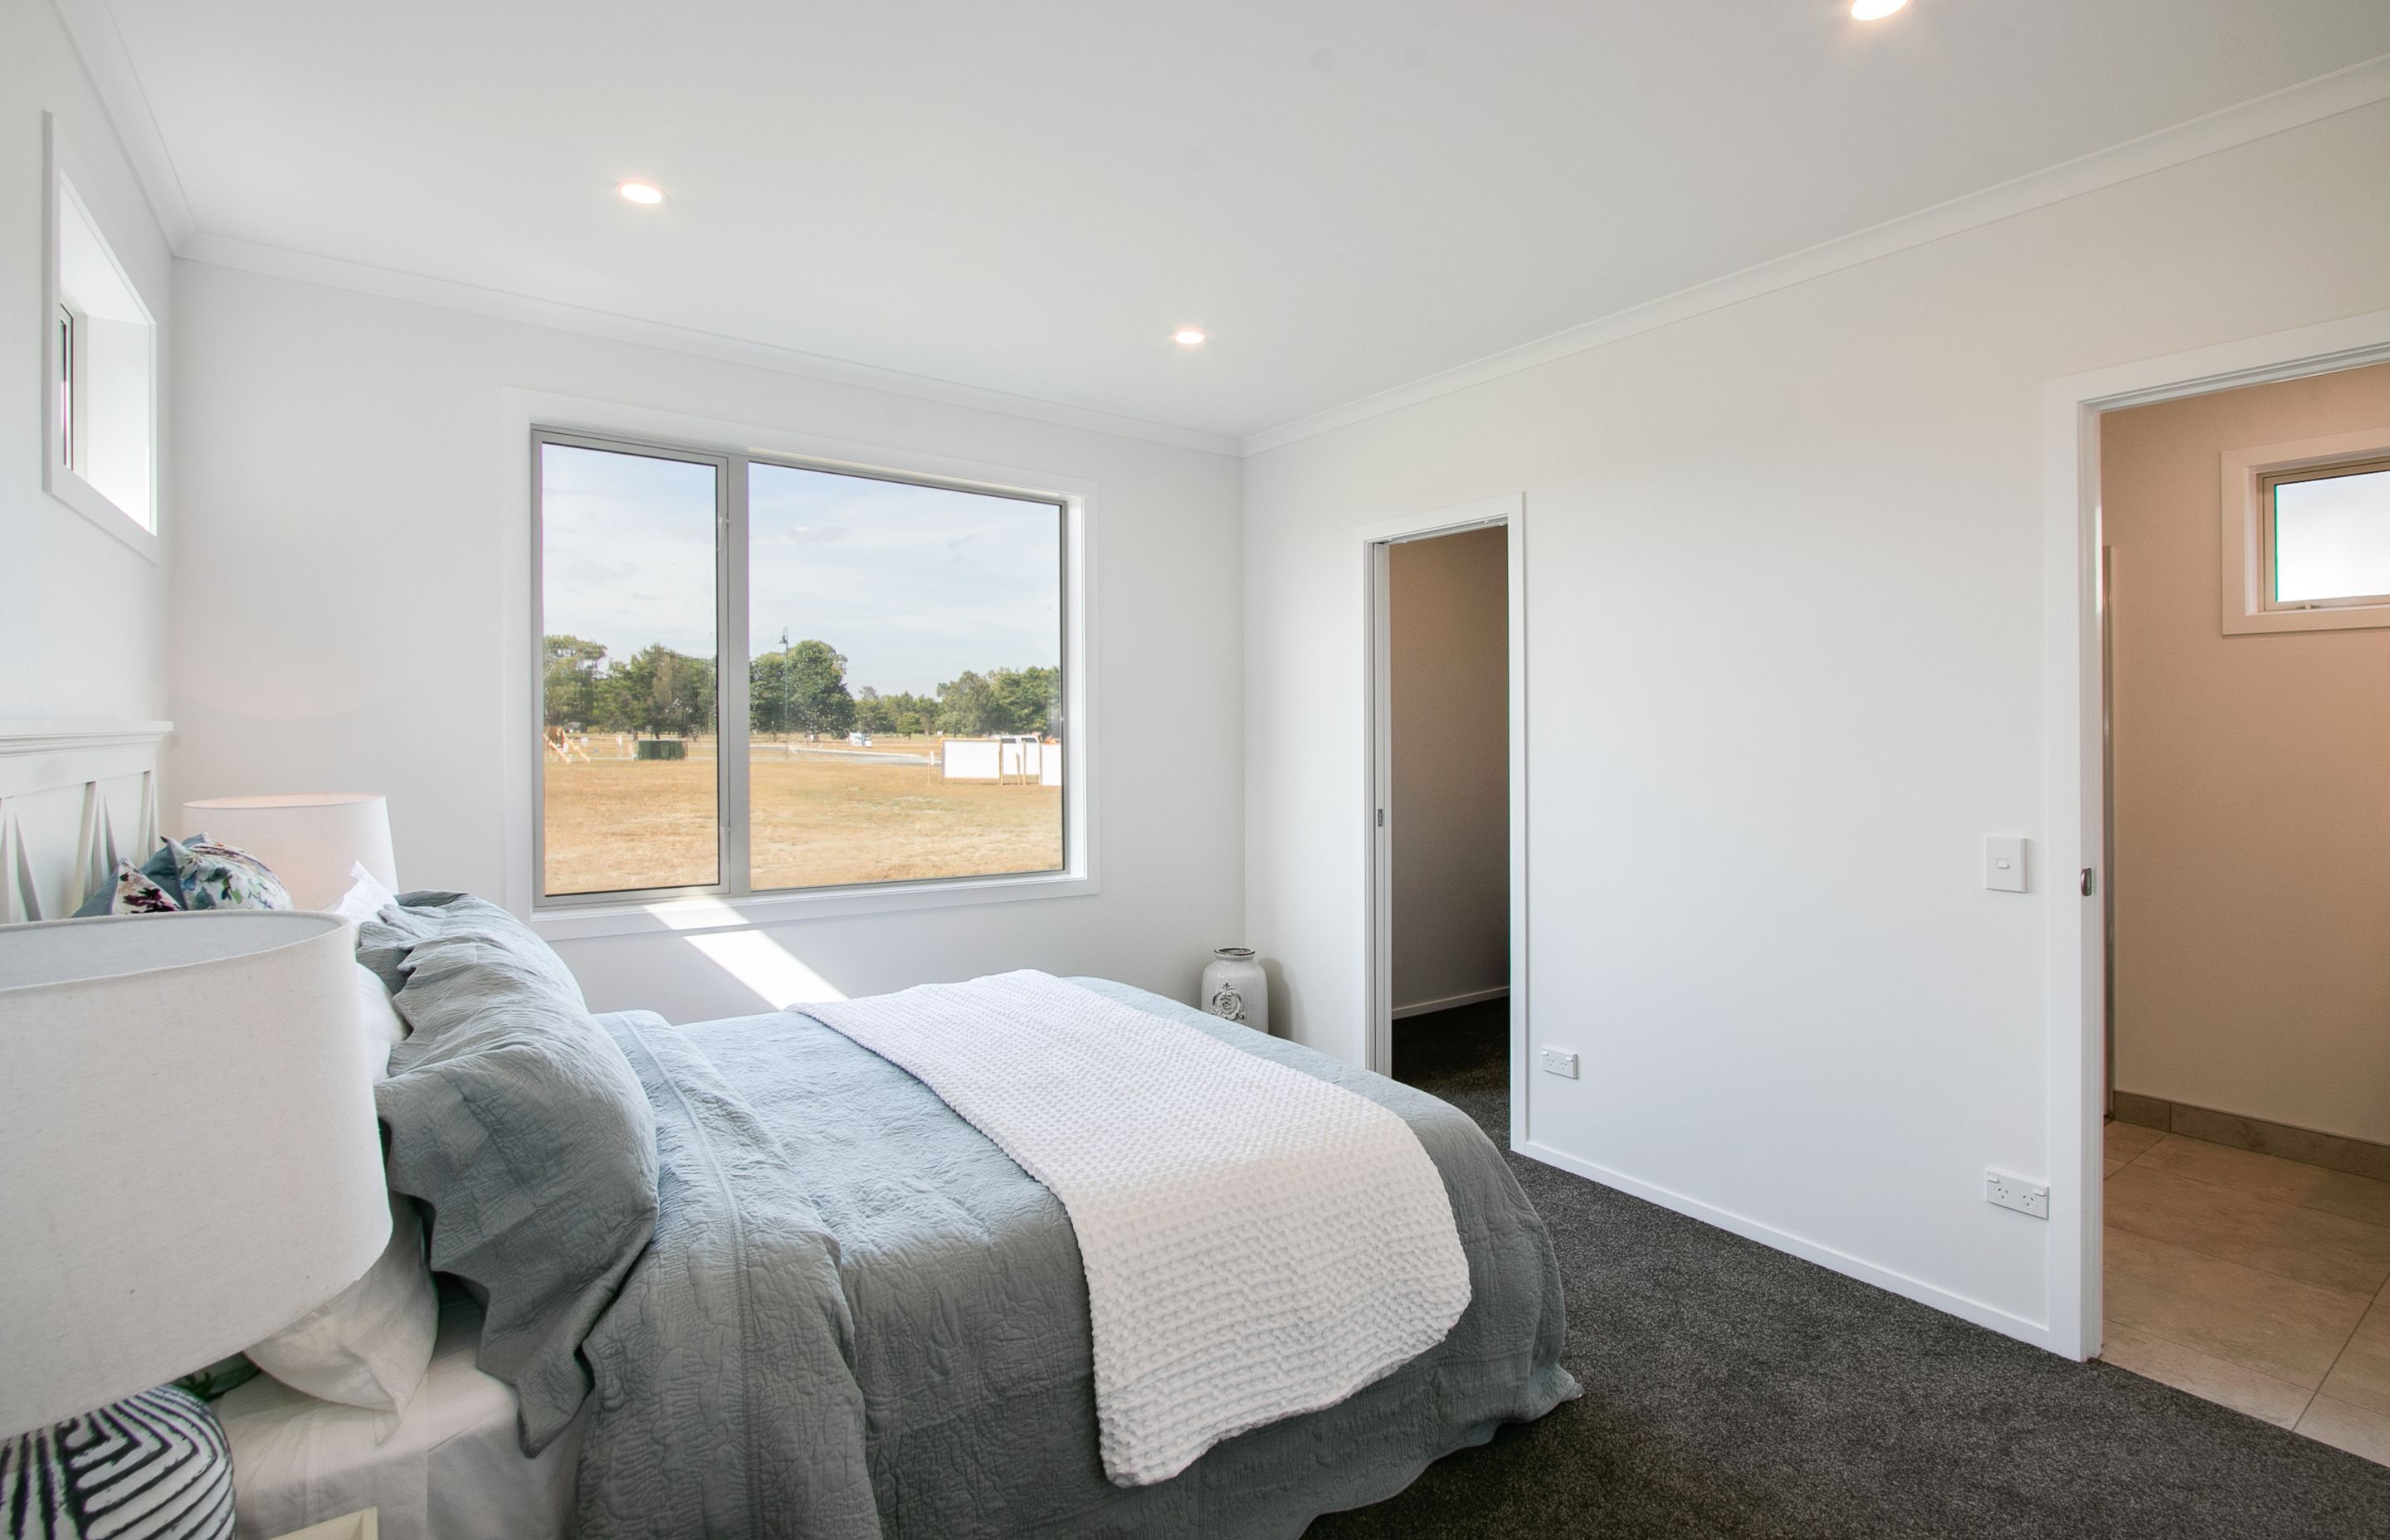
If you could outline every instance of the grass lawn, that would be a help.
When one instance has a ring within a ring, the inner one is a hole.
[[[864,755],[789,753],[761,745],[751,752],[752,879],[755,890],[1056,869],[1061,865],[1061,794],[1059,788],[944,780],[935,766],[902,762],[934,751],[934,740],[882,738],[872,747],[884,764]],[[616,756],[611,738],[592,736],[590,763],[544,758],[547,892],[574,893],[710,884],[716,881],[715,762],[711,739],[693,742],[686,761],[643,761]]]

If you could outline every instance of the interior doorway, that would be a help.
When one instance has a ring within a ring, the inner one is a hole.
[[[2383,817],[2390,738],[2390,363],[2218,389],[2109,411],[2100,420],[2105,730],[2109,1120],[2103,1131],[2101,1356],[2113,1364],[2390,1464],[2390,820]]]
[[[2104,416],[2125,409],[2254,384],[2312,378],[2390,361],[2390,311],[2381,311],[2098,369],[2048,382],[2044,391],[2045,758],[2047,822],[2031,860],[2042,876],[2027,889],[2044,895],[2049,1057],[2045,1108],[2051,1140],[2045,1155],[2052,1204],[2044,1260],[2046,1316],[2015,1334],[2077,1360],[2101,1354],[2103,1309],[2103,1138],[2110,1076],[2105,1059],[2107,1007],[2105,753],[2101,428]]]
[[[1490,1116],[1505,1101],[1512,1142],[1523,1137],[1526,1110],[1519,1094],[1526,1020],[1523,500],[1514,495],[1398,520],[1363,531],[1369,763],[1367,799],[1370,933],[1367,957],[1369,1068],[1449,1093],[1483,1080]]]
[[[1472,1073],[1507,1086],[1509,1045],[1508,528],[1499,523],[1387,544],[1386,571],[1386,784],[1392,1074],[1407,1082]]]

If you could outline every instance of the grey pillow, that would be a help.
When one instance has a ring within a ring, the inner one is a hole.
[[[508,912],[466,894],[412,892],[360,927],[359,960],[397,987],[394,1005],[412,1029],[376,1089],[391,1187],[429,1206],[430,1267],[463,1278],[485,1302],[479,1366],[517,1389],[524,1451],[535,1455],[570,1422],[593,1383],[579,1349],[651,1236],[657,1213],[657,1158],[652,1110],[623,1053],[589,1013],[577,986],[554,952]]]
[[[541,981],[560,996],[585,1009],[585,1002],[575,978],[555,951],[510,912],[469,893],[426,891],[403,893],[361,928],[357,943],[357,961],[378,975],[394,995],[408,982],[407,955],[417,943],[440,937],[478,935],[491,947],[506,955],[508,967]]]

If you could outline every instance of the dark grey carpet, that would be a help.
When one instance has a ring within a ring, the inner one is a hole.
[[[2390,1537],[2390,1470],[2103,1364],[2074,1364],[1574,1176],[1512,1157],[1514,1169],[1552,1231],[1568,1291],[1569,1366],[1587,1393],[1534,1424],[1504,1429],[1490,1444],[1446,1457],[1392,1501],[1317,1521],[1313,1540],[1478,1536]],[[1470,1111],[1500,1145],[1508,1142],[1500,1005],[1399,1024],[1396,1073]]]

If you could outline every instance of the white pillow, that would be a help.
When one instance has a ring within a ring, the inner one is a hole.
[[[412,1201],[394,1194],[390,1197],[391,1238],[384,1251],[360,1279],[303,1318],[250,1348],[249,1356],[265,1372],[290,1388],[324,1400],[383,1413],[400,1414],[425,1377],[436,1337],[438,1307],[419,1217]],[[385,1075],[389,1051],[407,1034],[379,978],[360,964],[354,968],[361,1016],[376,1080]],[[355,925],[392,901],[392,894],[360,866],[353,866],[352,887],[334,912]],[[398,1425],[394,1414],[380,1431],[384,1438]]]
[[[385,1076],[390,1050],[408,1035],[406,1026],[394,1008],[389,992],[377,975],[360,964],[356,968],[362,1020],[366,1029],[370,1061],[376,1080]],[[360,864],[352,864],[352,885],[332,912],[356,927],[395,901],[393,894]]]
[[[437,1292],[425,1257],[424,1235],[412,1200],[392,1195],[392,1237],[383,1253],[359,1280],[299,1321],[250,1348],[248,1354],[261,1369],[293,1389],[324,1400],[377,1411],[401,1413],[422,1381],[430,1360],[438,1324]]]
[[[354,965],[360,1015],[366,1040],[373,1078],[379,1080],[385,1077],[391,1050],[407,1036],[407,1028],[396,1012],[391,995],[379,977],[362,965]]]
[[[362,923],[396,901],[393,893],[359,863],[353,863],[350,875],[351,886],[332,912],[348,920],[353,925]]]

